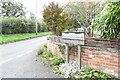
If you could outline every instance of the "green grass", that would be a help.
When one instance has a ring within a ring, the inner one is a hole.
[[[52,34],[52,32],[40,32],[42,33],[38,33],[37,36],[35,33],[31,33],[19,34],[14,34],[6,35],[2,35],[0,36],[1,40],[0,38],[0,44],[6,44],[4,43],[14,42],[20,40],[31,38],[36,37],[42,36],[50,34]]]

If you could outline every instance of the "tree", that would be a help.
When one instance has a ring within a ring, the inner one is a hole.
[[[93,29],[99,31],[100,31],[101,35],[101,38],[111,39],[120,38],[120,1],[116,1],[118,2],[111,2],[107,4],[109,4],[107,10],[107,12],[106,13],[102,13],[98,15],[98,18],[97,16],[96,20],[95,24],[92,25]]]
[[[23,9],[23,4],[11,1],[7,0],[2,0],[1,2],[0,0],[1,13],[0,11],[1,17],[13,17],[11,16],[18,17],[23,17],[25,14],[24,7]]]
[[[68,13],[65,12],[62,7],[59,7],[58,4],[56,4],[53,2],[51,3],[47,6],[44,7],[44,11],[43,15],[44,21],[47,25],[49,28],[50,29],[55,33],[53,34],[57,34],[55,35],[60,36],[62,32],[63,31],[68,28],[68,25],[69,17]]]
[[[30,12],[30,19],[35,21],[36,18],[34,13]]]
[[[71,27],[76,28],[82,27],[86,28],[91,25],[93,20],[98,13],[102,10],[102,6],[100,9],[100,4],[99,3],[91,2],[87,1],[89,2],[76,2],[72,4],[69,4],[65,6],[65,10],[69,13],[70,13],[71,19],[71,23],[70,21]],[[89,35],[91,30],[89,29],[88,29],[88,33]]]

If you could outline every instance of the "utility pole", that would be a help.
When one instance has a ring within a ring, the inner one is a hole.
[[[37,0],[36,1],[36,36],[38,32],[38,30],[37,19]]]

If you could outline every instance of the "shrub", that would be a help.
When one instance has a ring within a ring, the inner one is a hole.
[[[100,31],[101,35],[102,38],[111,39],[120,38],[120,1],[116,1],[118,2],[113,2],[109,3],[107,10],[107,12],[105,13],[100,14],[97,18],[95,24],[91,26],[95,29],[95,30]]]
[[[51,59],[51,64],[54,65],[58,65],[63,62],[65,61],[62,59],[62,58],[54,56],[52,60]]]
[[[86,66],[85,65],[81,67],[81,70],[77,61],[72,61],[70,62],[66,64],[66,63],[61,65],[59,68],[60,71],[65,77],[70,78],[111,78],[111,76],[110,75],[100,71],[97,71]]]
[[[12,34],[25,33],[34,33],[35,31],[35,22],[33,20],[22,18],[8,17],[4,18],[1,18],[2,22],[2,33],[5,34]],[[38,24],[38,32],[41,32],[48,31],[48,30],[45,24],[41,22],[42,23],[38,22],[39,26]],[[43,29],[44,28],[46,29]]]
[[[45,32],[50,30],[48,29],[46,24],[43,22],[38,22],[38,32]]]
[[[81,74],[83,77],[84,78],[111,78],[109,74],[105,74],[104,72],[100,72],[93,69],[85,69],[85,71]]]
[[[2,33],[5,34],[10,34],[23,33],[29,33],[27,32],[31,33],[35,31],[35,27],[34,29],[35,23],[34,22],[23,18],[19,18],[11,17],[10,18],[8,17],[6,18],[2,18]]]
[[[68,78],[73,78],[75,74],[80,74],[81,72],[80,68],[79,67],[78,62],[74,61],[72,61],[70,62],[66,64],[66,63],[61,65],[59,69],[64,76]]]
[[[45,50],[42,54],[42,57],[47,58],[51,57],[52,56],[49,50]]]

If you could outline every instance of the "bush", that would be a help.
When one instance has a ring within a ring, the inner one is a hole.
[[[22,18],[8,17],[4,18],[1,18],[2,22],[2,34],[11,34],[26,33],[34,33],[35,31],[35,22],[33,20]],[[41,32],[48,31],[48,30],[45,24],[41,22],[42,23],[38,22],[39,26],[38,24],[38,32]]]
[[[48,29],[46,24],[43,22],[38,22],[38,32],[45,32],[50,30]]]
[[[63,62],[65,61],[62,59],[62,58],[54,56],[51,62],[52,65],[58,65]]]
[[[118,2],[113,2],[109,3],[107,10],[107,12],[106,13],[102,13],[99,15],[98,16],[95,22],[96,23],[92,25],[93,29],[99,31],[100,31],[101,35],[102,38],[111,39],[120,38],[120,1],[116,1]]]
[[[105,74],[104,72],[93,70],[95,69],[85,69],[85,71],[81,74],[83,77],[84,78],[110,78],[112,77],[108,74]]]
[[[51,57],[52,56],[49,50],[45,50],[42,54],[42,57],[47,58]]]
[[[100,71],[97,71],[86,66],[85,65],[81,67],[81,70],[77,61],[72,61],[70,62],[66,64],[66,63],[61,65],[59,68],[60,72],[67,78],[111,78],[111,76],[110,75]]]
[[[74,61],[72,61],[70,62],[66,64],[66,63],[61,65],[59,69],[64,76],[68,78],[74,78],[72,77],[76,74],[80,74],[81,72],[81,70],[80,70],[78,62]]]

